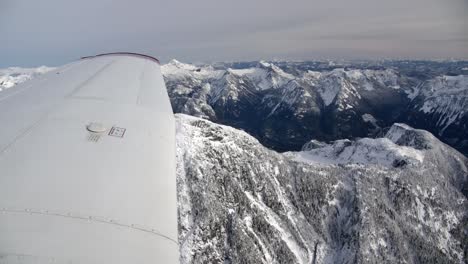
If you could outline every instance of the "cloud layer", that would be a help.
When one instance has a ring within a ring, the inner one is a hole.
[[[386,1],[364,0],[292,1],[264,0],[249,1],[245,0],[230,1],[200,0],[196,1],[116,0],[82,0],[78,1],[57,0],[28,1],[24,0],[0,0],[0,66],[50,64],[61,64],[85,55],[114,51],[132,51],[155,55],[164,61],[175,57],[184,61],[210,61],[276,59],[292,59],[299,60],[333,58],[356,59],[399,58],[468,58],[468,0],[400,0]]]

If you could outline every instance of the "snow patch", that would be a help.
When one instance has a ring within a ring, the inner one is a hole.
[[[424,158],[424,152],[410,147],[396,145],[390,139],[384,138],[374,139],[368,138],[364,138],[356,141],[344,140],[340,140],[336,141],[332,144],[328,144],[322,147],[300,152],[288,152],[284,154],[290,157],[297,161],[313,164],[351,164],[374,165],[379,165],[389,167],[394,166],[398,166],[403,160],[405,164],[412,164],[414,165],[422,163]]]
[[[3,89],[7,89],[26,81],[51,71],[55,70],[57,68],[51,67],[41,66],[36,68],[29,68],[11,67],[4,69],[0,69],[0,91]]]

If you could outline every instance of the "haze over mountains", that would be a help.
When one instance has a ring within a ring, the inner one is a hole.
[[[406,61],[362,62],[282,62],[220,63],[209,65],[193,65],[172,61],[162,67],[172,104],[176,115],[178,197],[179,201],[179,241],[183,263],[466,263],[468,259],[468,159],[441,140],[467,153],[468,62],[428,62]],[[14,85],[52,68],[22,70],[17,68],[0,70],[0,87],[15,89]]]

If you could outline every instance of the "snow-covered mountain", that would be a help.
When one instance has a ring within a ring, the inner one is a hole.
[[[355,138],[380,135],[395,122],[402,122],[431,131],[445,142],[468,154],[468,130],[466,126],[468,119],[468,73],[463,71],[463,64],[445,64],[445,74],[442,66],[436,67],[430,62],[420,64],[412,71],[407,70],[407,63],[397,64],[393,62],[392,66],[368,67],[357,65],[323,70],[319,67],[308,69],[306,63],[281,63],[282,68],[272,63],[260,62],[230,68],[221,64],[196,66],[172,61],[162,67],[175,112],[184,113],[209,119],[213,121],[237,127],[249,132],[270,148],[283,151],[300,149],[303,144],[312,139],[328,141],[346,138]],[[460,75],[448,76],[457,70]],[[432,68],[438,69],[436,73],[431,73]]]
[[[421,83],[421,78],[392,69],[310,69],[300,63],[281,68],[270,63],[260,62],[240,68],[204,65],[198,66],[173,61],[162,68],[175,111],[192,114],[201,118],[176,113],[177,172],[179,213],[179,239],[182,263],[466,263],[468,259],[468,159],[430,133],[401,123],[387,125],[410,113],[416,123],[427,114],[453,114],[456,110],[461,112],[442,134],[448,133],[452,127],[464,127],[465,107],[454,104],[466,96],[465,74],[454,77],[429,76]],[[296,146],[302,142],[301,150],[279,153],[264,146]],[[33,70],[29,73],[16,68],[26,76],[14,80],[18,83],[39,73]],[[14,72],[0,71],[5,79],[19,76]],[[207,119],[239,127],[246,131],[211,122]],[[357,138],[368,134],[381,136],[370,138]],[[348,130],[350,139],[345,139]]]
[[[4,69],[0,69],[0,91],[4,89],[10,88],[14,86],[19,83],[26,81],[38,75],[43,74],[52,70],[56,68],[42,66],[37,68],[28,68],[12,67]]]
[[[317,141],[308,145],[304,151],[279,154],[262,146],[257,140],[245,132],[197,118],[178,114],[177,119],[177,142],[180,244],[183,263],[466,263],[468,212],[467,189],[468,161],[464,156],[438,140],[429,133],[399,124],[392,127],[384,138],[334,142],[331,146]]]
[[[433,131],[438,136],[451,145],[456,146],[467,154],[468,144],[468,75],[463,75],[451,76],[444,75],[422,82],[416,87],[411,95],[412,101],[410,108],[414,114],[408,116],[405,122],[413,124],[421,128]]]

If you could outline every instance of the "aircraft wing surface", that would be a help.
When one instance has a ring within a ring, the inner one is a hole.
[[[70,263],[97,264],[178,263],[176,182],[175,167],[175,130],[172,110],[158,62],[153,58],[136,54],[106,54],[82,59],[0,93],[0,263]]]

